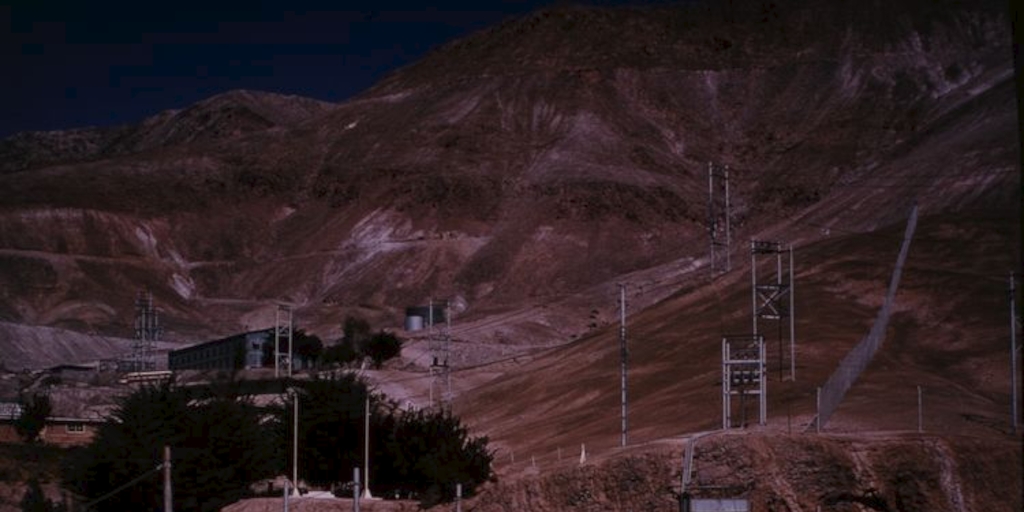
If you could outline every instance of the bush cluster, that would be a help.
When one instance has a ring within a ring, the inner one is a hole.
[[[99,501],[89,510],[108,510],[163,509],[160,470],[165,444],[172,448],[172,477],[176,508],[193,510],[214,511],[245,496],[251,483],[277,472],[281,452],[276,443],[268,442],[264,425],[265,414],[248,398],[229,391],[212,394],[210,389],[188,388],[167,383],[157,386],[143,387],[120,401],[110,421],[102,425],[93,443],[70,456],[63,470],[65,485],[88,502]],[[107,497],[109,493],[134,480],[134,483]]]
[[[324,350],[322,360],[326,364],[335,364],[346,365],[366,358],[370,359],[375,368],[380,368],[384,362],[400,355],[403,342],[399,337],[392,333],[383,330],[373,333],[368,322],[362,319],[348,316],[343,323],[343,338],[336,344]]]
[[[459,419],[444,411],[404,411],[383,395],[370,395],[366,383],[349,374],[327,379],[280,381],[275,386],[283,398],[276,405],[257,407],[241,383],[204,388],[182,387],[171,383],[143,388],[121,400],[111,421],[103,425],[93,443],[70,456],[63,475],[69,488],[88,502],[103,499],[90,510],[161,509],[159,466],[164,444],[172,447],[172,475],[176,508],[213,511],[249,495],[253,483],[280,475],[290,476],[295,418],[294,400],[298,399],[298,471],[300,481],[323,488],[335,488],[351,482],[354,467],[362,467],[366,404],[370,411],[370,459],[371,489],[377,496],[417,496],[426,507],[452,499],[456,483],[462,483],[464,494],[470,497],[479,485],[493,478],[487,437],[472,437]],[[108,493],[137,478],[139,480],[107,498]]]
[[[45,425],[46,420],[52,411],[52,407],[49,397],[44,394],[36,394],[29,396],[22,396],[19,401],[22,409],[20,416],[14,420],[14,427],[17,433],[25,442],[32,443],[37,441]]]

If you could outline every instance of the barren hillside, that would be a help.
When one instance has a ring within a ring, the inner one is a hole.
[[[745,478],[744,489],[771,510],[811,510],[817,504],[864,511],[870,490],[891,510],[986,510],[1009,494],[984,495],[984,475],[1011,476],[1017,455],[1009,447],[1008,273],[1020,266],[1019,140],[1009,22],[1001,2],[956,3],[907,0],[847,5],[728,3],[736,7],[552,8],[473,34],[399,70],[365,93],[340,105],[248,92],[226,94],[113,134],[87,130],[20,135],[1,143],[0,320],[23,328],[58,327],[113,336],[128,334],[138,290],[152,290],[169,340],[189,341],[271,325],[276,303],[293,304],[299,326],[331,339],[348,313],[364,314],[378,327],[398,327],[405,307],[444,297],[454,303],[455,409],[494,442],[502,483],[478,499],[480,510],[536,509],[559,510],[569,505],[536,489],[562,480],[519,481],[536,460],[577,456],[582,443],[599,458],[630,454],[619,449],[617,283],[629,286],[630,444],[654,443],[655,457],[678,457],[678,445],[660,451],[657,442],[720,427],[721,338],[750,328],[749,239],[776,240],[795,248],[796,381],[779,374],[785,348],[770,336],[769,422],[764,435],[721,450],[756,457],[806,457],[814,463],[774,468],[779,482],[752,481],[752,473],[714,473],[713,481]],[[916,203],[921,214],[884,346],[826,428],[859,440],[797,438],[815,412],[815,393],[848,350],[867,333],[883,300],[909,211]],[[707,256],[707,164],[729,165],[733,221],[732,272],[711,273]],[[399,399],[427,403],[426,344],[418,337],[407,346],[403,360],[369,376]],[[815,496],[796,495],[805,473],[841,455],[842,481],[815,480]],[[924,437],[915,437],[918,388],[924,396]],[[602,500],[572,505],[585,511],[615,498],[605,490]],[[920,493],[902,494],[906,478],[918,482]],[[894,445],[892,466],[877,451]],[[664,460],[651,467],[662,476],[671,468]],[[967,458],[994,466],[972,471]],[[852,495],[824,495],[831,484]],[[644,506],[629,500],[614,510]],[[954,458],[969,469],[949,469]]]
[[[822,29],[810,8],[782,9],[769,19],[722,20],[717,14],[685,9],[552,9],[470,36],[399,72],[359,98],[328,109],[294,98],[238,93],[153,119],[134,131],[141,142],[107,157],[89,154],[88,162],[38,166],[2,177],[7,194],[0,215],[0,245],[10,293],[0,306],[6,321],[118,331],[129,320],[131,299],[140,288],[152,289],[170,324],[167,334],[185,337],[265,324],[274,300],[296,304],[301,322],[316,331],[329,332],[346,312],[361,311],[394,326],[403,307],[432,297],[456,297],[466,304],[464,319],[565,297],[634,271],[704,256],[707,161],[731,165],[737,241],[771,226],[786,230],[787,238],[816,236],[805,228],[823,223],[860,232],[900,221],[913,197],[935,210],[1014,202],[1012,78],[1006,21],[997,10],[940,8],[925,4],[882,9],[892,26],[880,27],[837,8],[834,28]],[[553,326],[532,342],[554,342],[573,334]],[[239,128],[240,117],[265,119],[272,129]],[[31,150],[10,160],[33,160]],[[67,305],[87,301],[90,311]]]

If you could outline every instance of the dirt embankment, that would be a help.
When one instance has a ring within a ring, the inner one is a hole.
[[[903,512],[928,510],[958,512],[1022,509],[1021,446],[1012,439],[999,440],[907,434],[848,437],[807,435],[790,436],[741,433],[703,437],[696,446],[690,491],[694,498],[748,498],[752,511],[814,511],[818,510]],[[682,444],[672,447],[655,448],[593,463],[547,471],[529,468],[534,474],[505,480],[486,489],[464,509],[481,512],[514,511],[627,511],[636,510],[676,512],[681,476]]]
[[[353,510],[352,499],[330,498],[325,499],[301,497],[289,499],[289,509],[298,512],[347,512]],[[239,501],[224,508],[221,512],[276,512],[282,510],[283,505],[282,498],[257,498]],[[413,512],[420,509],[415,502],[407,501],[375,500],[360,500],[360,510],[366,512]]]

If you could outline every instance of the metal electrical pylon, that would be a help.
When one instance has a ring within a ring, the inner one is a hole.
[[[147,371],[156,370],[155,355],[156,343],[160,335],[159,318],[153,303],[153,298],[151,293],[147,291],[139,294],[136,301],[135,330],[135,335],[129,371]]]
[[[436,395],[439,399],[438,403],[442,409],[450,410],[452,398],[450,356],[451,333],[450,305],[447,301],[439,311],[435,306],[435,302],[431,299],[429,306],[428,322],[429,326],[429,348],[431,353],[432,361],[430,369],[432,378],[430,386],[430,400],[431,406],[435,406],[435,387],[437,390]],[[437,329],[435,325],[443,314],[443,328]]]
[[[759,319],[772,320],[777,322],[779,339],[778,352],[780,380],[786,363],[783,335],[784,326],[788,321],[789,362],[790,379],[795,381],[795,320],[793,250],[791,245],[784,248],[780,242],[751,240],[752,319],[754,335],[760,334]],[[774,277],[770,271],[767,276],[758,277],[758,256],[775,257]],[[784,266],[784,255],[787,262]]]
[[[745,398],[749,395],[758,396],[759,425],[765,425],[767,418],[767,378],[764,339],[759,334],[749,336],[727,336],[722,339],[722,393],[723,399],[722,428],[727,430],[733,427],[732,396],[740,395],[741,427],[746,423],[746,409]]]
[[[292,377],[293,345],[293,311],[290,306],[278,305],[275,316],[275,344],[274,348],[275,370],[275,378],[281,377],[282,373],[287,377]],[[283,341],[286,345],[287,352],[282,345]]]
[[[730,253],[731,239],[731,223],[729,179],[729,167],[708,163],[708,213],[707,226],[710,244],[710,265],[713,272],[727,272],[731,270],[731,257]]]

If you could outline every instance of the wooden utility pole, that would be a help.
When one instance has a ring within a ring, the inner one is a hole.
[[[170,446],[164,445],[163,470],[163,475],[164,487],[163,491],[164,497],[164,512],[173,512],[172,501],[171,458],[171,453]]]
[[[917,385],[917,392],[918,414],[918,433],[923,433],[923,402],[922,387]]]
[[[1017,320],[1017,314],[1015,300],[1015,274],[1010,272],[1009,289],[1010,317],[1011,326],[1010,347],[1011,377],[1011,429],[1012,433],[1016,434],[1018,430],[1018,419],[1019,415],[1018,408],[1017,359],[1017,344],[1016,340]]]
[[[357,465],[353,471],[353,512],[360,512],[360,471]]]
[[[297,496],[299,495],[298,482],[298,478],[297,474],[298,470],[298,428],[299,406],[299,396],[298,391],[293,389],[293,457],[292,461],[293,469],[293,480],[292,484],[293,488],[293,493]]]
[[[369,393],[367,393],[365,400],[364,429],[364,480],[365,478],[363,497],[366,499],[373,499],[370,490],[370,468],[369,449],[370,427],[370,406]]]

